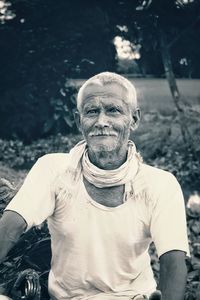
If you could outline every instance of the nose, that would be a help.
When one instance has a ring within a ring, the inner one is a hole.
[[[109,123],[108,116],[106,116],[105,112],[100,112],[98,116],[98,118],[95,124],[95,127],[98,128],[102,128],[109,127]]]

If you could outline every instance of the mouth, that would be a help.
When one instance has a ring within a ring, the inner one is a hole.
[[[115,135],[107,135],[101,134],[103,135],[95,135],[89,136],[91,137],[89,138],[102,140],[107,139],[113,139],[117,136]]]
[[[113,133],[100,133],[96,134],[92,133],[88,135],[90,136],[88,137],[111,137],[115,136],[116,138],[117,134]]]

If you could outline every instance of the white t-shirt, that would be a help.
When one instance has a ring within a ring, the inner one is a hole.
[[[181,189],[175,177],[171,173],[146,165],[142,163],[134,180],[134,193],[128,195],[126,202],[116,207],[106,207],[91,199],[85,188],[82,178],[77,182],[76,186],[67,186],[65,173],[68,163],[68,154],[49,154],[39,159],[29,173],[22,187],[6,209],[16,211],[26,220],[28,228],[40,224],[47,218],[52,244],[52,255],[51,270],[49,276],[49,292],[52,299],[61,300],[110,299],[127,300],[137,294],[144,294],[148,295],[156,289],[156,285],[151,267],[148,251],[149,244],[154,241],[159,256],[170,250],[183,250],[189,255],[186,227],[185,208]]]

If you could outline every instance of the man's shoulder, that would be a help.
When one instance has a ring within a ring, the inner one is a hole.
[[[177,180],[175,176],[170,172],[157,167],[146,164],[142,163],[144,164],[141,164],[140,173],[140,175],[142,178],[145,186],[152,191],[163,191],[169,188],[169,186],[171,190],[179,185]]]
[[[46,154],[40,157],[39,160],[45,163],[46,162],[48,163],[52,161],[64,161],[68,160],[69,153],[49,153],[47,154]]]
[[[144,163],[142,163],[140,168],[144,175],[148,176],[152,175],[150,176],[160,177],[160,176],[164,178],[173,177],[175,176],[170,172],[166,170],[160,168],[156,166],[154,166]]]
[[[69,154],[67,153],[48,153],[50,154],[46,154],[40,157],[36,163],[36,165],[37,165],[42,168],[47,168],[50,170],[55,172],[67,168],[67,166],[69,162]]]

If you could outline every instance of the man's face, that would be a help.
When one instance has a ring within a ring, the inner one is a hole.
[[[123,148],[127,150],[127,143],[130,133],[131,126],[133,122],[131,105],[127,101],[128,93],[126,89],[116,83],[111,83],[102,87],[99,83],[92,83],[87,86],[83,92],[80,113],[80,123],[81,129],[88,146],[90,152],[94,152],[109,151],[120,152]]]

